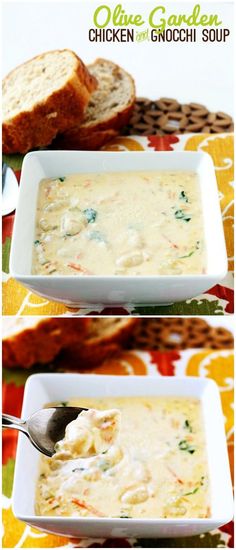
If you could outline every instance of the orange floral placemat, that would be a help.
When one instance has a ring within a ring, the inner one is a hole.
[[[15,518],[12,511],[12,489],[17,439],[17,433],[12,430],[5,430],[3,434],[3,496],[2,500],[3,512],[3,525],[4,529],[3,548],[85,548],[90,547],[117,548],[124,547],[187,548],[234,548],[233,535],[233,522],[211,532],[198,536],[174,539],[82,539],[69,539],[55,535],[51,535],[38,531]],[[232,350],[215,350],[197,349],[199,350],[169,351],[123,351],[119,357],[108,361],[93,371],[86,368],[86,372],[93,372],[97,374],[134,375],[177,376],[195,376],[208,377],[215,380],[220,390],[223,412],[225,420],[225,427],[231,470],[233,476],[233,458],[234,454],[233,431],[233,402],[234,356]],[[33,370],[17,369],[19,370],[5,369],[3,373],[3,411],[20,417],[24,390],[24,385],[28,375],[32,374]],[[56,371],[56,363],[49,368]]]
[[[190,134],[175,136],[171,135],[161,136],[124,136],[118,137],[102,148],[108,151],[177,151],[181,150],[190,151],[204,151],[210,154],[213,160],[218,184],[220,201],[228,256],[228,273],[225,280],[203,294],[185,302],[185,301],[167,306],[135,307],[119,308],[119,313],[141,315],[147,314],[154,315],[199,315],[228,314],[233,313],[233,255],[234,251],[233,236],[233,201],[234,197],[233,190],[233,173],[234,169],[233,152],[233,134],[227,133],[223,134]],[[9,272],[9,258],[14,214],[3,218],[3,315],[61,315],[69,313],[65,306],[48,301],[34,294],[10,277]],[[6,162],[14,168],[19,179],[20,169],[23,156],[5,156]],[[96,312],[104,314],[117,314],[118,308],[107,308]],[[95,312],[88,310],[72,310],[76,314],[86,313],[90,314]]]

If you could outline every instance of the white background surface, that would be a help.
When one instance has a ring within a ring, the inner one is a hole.
[[[85,63],[91,62],[97,57],[105,57],[113,60],[128,70],[135,78],[138,95],[146,96],[153,99],[164,96],[177,98],[181,102],[193,101],[203,103],[212,111],[220,110],[233,114],[233,2],[215,1],[201,2],[201,13],[217,13],[223,22],[223,27],[231,29],[231,33],[226,42],[203,43],[200,39],[197,43],[156,43],[150,42],[136,43],[93,43],[88,41],[88,29],[93,27],[93,14],[96,6],[103,4],[114,5],[121,2],[127,13],[141,13],[146,20],[153,6],[165,5],[167,13],[191,13],[195,3],[189,0],[185,2],[173,1],[172,2],[147,0],[140,1],[130,0],[115,2],[108,0],[84,0],[68,1],[48,0],[40,2],[33,0],[27,2],[6,0],[3,3],[3,71],[4,75],[18,64],[48,49],[69,48],[75,50]]]

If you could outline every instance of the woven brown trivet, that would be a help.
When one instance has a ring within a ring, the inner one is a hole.
[[[203,105],[195,103],[181,104],[175,99],[167,98],[163,98],[153,101],[146,98],[137,98],[132,116],[129,123],[122,131],[122,135],[163,135],[175,133],[181,134],[190,133],[213,133],[232,132],[234,127],[232,117],[226,113],[220,112],[212,113]]]
[[[232,349],[234,344],[233,336],[231,332],[222,327],[211,327],[204,319],[186,318],[154,318],[150,319],[145,318],[139,320],[129,341],[126,346],[129,349],[163,350],[195,348],[228,349]]]

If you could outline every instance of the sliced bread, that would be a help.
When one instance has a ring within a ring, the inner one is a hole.
[[[5,317],[3,320],[3,339],[2,344],[3,366],[8,368],[17,367],[29,368],[35,364],[44,364],[53,360],[63,347],[67,347],[75,343],[81,343],[84,338],[89,323],[89,319],[59,318],[45,318],[34,316],[36,317]]]
[[[97,88],[97,82],[95,76],[91,75],[81,60],[74,52],[65,49],[46,52],[34,58],[19,66],[6,76],[3,81],[3,121],[2,140],[4,153],[24,153],[34,148],[46,146],[52,142],[58,132],[62,132],[80,123],[84,116],[91,94]]]
[[[89,103],[86,110],[83,122],[57,136],[55,143],[55,147],[60,147],[64,149],[78,149],[82,148],[93,149],[100,147],[110,140],[121,127],[127,124],[131,115],[134,106],[135,98],[135,85],[131,76],[123,69],[111,61],[99,58],[92,64],[87,67],[90,74],[97,79],[98,86],[91,96]],[[110,134],[111,130],[114,134]]]
[[[85,337],[81,346],[81,342],[71,344],[69,347],[63,349],[62,353],[60,355],[60,365],[85,369],[89,367],[99,366],[105,360],[117,353],[130,336],[138,320],[137,318],[133,318],[127,317],[123,318],[117,317],[109,317],[103,318],[97,317],[89,319],[90,320]]]
[[[91,132],[91,135],[80,136],[79,141],[78,140],[77,128],[74,133],[72,130],[66,137],[63,135],[58,136],[53,142],[52,146],[50,148],[56,149],[79,150],[87,150],[94,151],[99,149],[117,136],[119,132],[115,130],[110,129],[98,131]]]

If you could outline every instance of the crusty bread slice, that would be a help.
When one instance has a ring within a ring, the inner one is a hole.
[[[108,133],[111,131],[116,132],[129,121],[134,106],[135,98],[135,86],[132,77],[123,69],[111,61],[99,58],[92,64],[88,66],[89,73],[97,79],[98,87],[92,94],[86,110],[83,122],[57,136],[55,143],[56,147],[66,149],[77,149],[84,148],[91,149],[100,147],[115,136]]]
[[[66,130],[77,124],[82,120],[92,92],[97,88],[97,82],[95,76],[91,75],[79,57],[73,52],[69,50],[55,50],[40,55],[19,66],[5,77],[3,81],[3,128],[2,137],[4,153],[25,153],[31,149],[48,145],[58,133]]]
[[[94,151],[99,149],[108,142],[114,138],[118,135],[118,131],[111,129],[104,130],[100,131],[95,131],[91,133],[91,135],[80,136],[78,141],[78,131],[76,127],[75,132],[71,131],[70,133],[69,131],[67,136],[61,135],[53,141],[51,148],[55,149],[80,150],[87,150]]]
[[[3,339],[2,343],[3,363],[3,367],[19,367],[28,368],[37,363],[45,364],[53,360],[63,347],[67,347],[75,343],[82,343],[89,323],[89,319],[59,318],[46,318],[34,316],[36,317],[4,317],[3,322]]]
[[[60,355],[60,365],[65,367],[72,366],[75,368],[81,368],[85,369],[89,367],[99,366],[105,360],[117,353],[121,349],[122,345],[126,342],[133,330],[138,320],[137,318],[123,317],[125,318],[115,317],[110,317],[102,318],[100,317],[90,318],[90,321],[86,334],[81,346],[81,342],[71,344],[69,347],[63,349],[62,353]]]
[[[35,316],[33,317],[4,317],[3,322],[3,335],[2,344],[3,366],[10,368],[18,367],[29,368],[36,364],[45,364],[60,356],[56,360],[60,367],[84,368],[99,365],[106,359],[118,352],[132,332],[139,319],[127,317],[122,318],[110,317],[103,318],[99,317],[91,318],[44,318]]]

